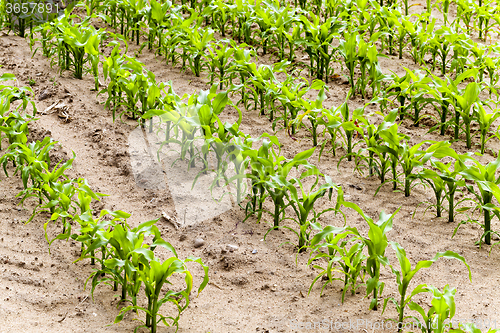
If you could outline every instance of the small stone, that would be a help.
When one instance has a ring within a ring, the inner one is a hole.
[[[229,252],[233,252],[237,250],[238,250],[238,246],[234,245],[228,244],[226,247]]]
[[[186,234],[181,234],[179,238],[179,241],[183,241],[187,238]]]
[[[252,252],[252,254],[256,254],[257,252],[257,250],[255,248]]]
[[[203,239],[197,238],[199,239],[195,239],[194,242],[194,247],[197,248],[198,248],[204,245],[205,241]]]

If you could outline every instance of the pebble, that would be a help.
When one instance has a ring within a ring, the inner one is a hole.
[[[229,244],[226,247],[226,248],[229,252],[233,252],[237,250],[238,250],[238,246]]]
[[[198,248],[204,245],[205,241],[203,239],[199,238],[198,238],[194,240],[194,247],[197,248]]]
[[[252,252],[252,254],[256,254],[257,252],[257,250],[255,248]]]

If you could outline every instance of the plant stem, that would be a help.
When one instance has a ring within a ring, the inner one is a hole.
[[[277,229],[279,226],[279,217],[280,207],[278,199],[276,199],[275,205],[274,222],[274,229]]]
[[[125,268],[124,270],[124,274],[122,287],[122,291],[121,300],[125,300],[126,298],[126,290],[127,276]]]
[[[471,138],[470,127],[470,123],[465,123],[466,135],[466,147],[470,149],[471,147]]]
[[[441,120],[440,135],[444,135],[445,134],[446,124],[445,126],[448,111],[448,107],[449,103],[447,101],[443,101],[441,116]]]
[[[401,332],[403,327],[404,313],[404,305],[405,299],[406,289],[404,289],[402,295],[401,293],[401,297],[399,309],[398,328],[398,332]]]
[[[351,152],[352,154],[352,141],[353,131],[346,131],[347,141],[347,151],[348,155],[347,157],[348,161],[351,161],[352,159]]]
[[[454,222],[454,194],[456,189],[454,188],[449,190],[449,197],[448,199],[449,203],[449,215],[448,222]]]
[[[316,126],[316,121],[312,118],[310,118],[310,120],[312,127],[313,144],[314,147],[318,146],[317,145],[317,139]]]
[[[409,197],[410,195],[410,182],[409,175],[406,175],[405,182],[405,197]]]
[[[491,243],[491,236],[490,232],[491,228],[490,223],[491,222],[490,211],[486,209],[483,208],[484,212],[485,233],[485,243],[488,245],[492,244]],[[485,192],[484,204],[488,204],[491,203],[492,198],[492,194],[489,192]]]

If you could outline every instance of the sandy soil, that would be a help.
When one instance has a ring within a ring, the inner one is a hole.
[[[298,332],[296,322],[329,321],[333,332],[382,332],[378,326],[383,320],[396,317],[395,307],[390,304],[384,315],[368,309],[369,299],[364,299],[364,288],[341,304],[341,283],[335,283],[328,286],[320,298],[320,284],[316,285],[308,297],[307,291],[316,273],[307,265],[308,253],[297,255],[293,246],[284,243],[297,241],[290,232],[273,230],[263,242],[271,218],[267,215],[259,225],[253,218],[241,223],[246,214],[239,207],[231,205],[221,212],[199,212],[203,218],[183,215],[183,207],[200,205],[200,201],[192,202],[193,195],[187,194],[183,201],[175,203],[172,173],[155,174],[158,186],[138,182],[130,138],[136,126],[135,121],[113,122],[110,111],[103,108],[104,97],[92,92],[93,80],[88,76],[76,81],[68,72],[61,75],[40,55],[32,58],[26,41],[16,36],[2,34],[0,40],[0,74],[7,72],[16,74],[20,85],[27,85],[30,78],[34,80],[39,112],[61,99],[69,106],[69,122],[54,113],[41,116],[30,128],[34,140],[49,135],[61,143],[54,156],[67,160],[73,151],[78,155],[69,176],[85,177],[94,190],[109,194],[96,209],[121,209],[133,214],[129,221],[133,225],[161,217],[162,212],[182,223],[179,228],[164,219],[160,220],[159,227],[165,239],[172,243],[182,258],[191,255],[200,256],[210,267],[210,283],[198,297],[193,297],[190,307],[182,316],[180,332]],[[71,263],[79,257],[79,247],[73,242],[54,242],[50,255],[42,232],[46,216],[38,216],[31,224],[23,225],[35,205],[30,201],[22,208],[16,205],[20,201],[15,196],[23,186],[19,177],[6,177],[1,173],[0,181],[0,332],[132,332],[138,324],[130,313],[121,324],[111,325],[118,312],[116,293],[106,286],[97,287],[94,303],[83,286],[92,269],[88,262]],[[480,228],[470,225],[463,226],[452,240],[451,236],[456,225],[434,218],[432,210],[423,216],[423,207],[418,208],[414,219],[412,215],[420,201],[434,200],[432,192],[420,186],[416,187],[408,199],[400,192],[393,192],[390,184],[385,185],[374,198],[380,180],[373,178],[364,178],[353,172],[353,162],[342,161],[337,170],[337,163],[343,152],[339,151],[337,158],[325,153],[318,165],[321,171],[331,176],[334,182],[343,186],[346,199],[356,203],[370,216],[376,218],[381,209],[391,214],[401,205],[388,238],[399,243],[405,248],[412,263],[433,257],[437,251],[453,250],[465,257],[473,272],[473,281],[469,282],[465,266],[457,261],[441,260],[430,269],[420,271],[410,286],[426,283],[442,288],[447,284],[457,288],[457,318],[496,321],[500,304],[499,273],[500,256],[497,248],[488,256],[489,247],[478,248],[474,243],[480,235]],[[156,74],[158,82],[172,80],[175,91],[180,95],[208,88],[206,80],[165,65],[163,60],[146,51],[137,58]],[[242,130],[255,136],[272,131],[269,121],[255,112],[244,112]],[[311,140],[301,131],[298,142],[290,139],[283,130],[277,133],[287,157],[312,146]],[[348,87],[343,79],[329,84],[327,106],[340,104],[344,100]],[[436,134],[426,134],[426,127],[416,128],[406,119],[400,128],[402,132],[411,135],[413,144],[423,139],[441,139]],[[407,57],[401,61],[391,55],[382,61],[383,70],[402,72],[401,65],[412,67],[412,60]],[[387,286],[383,296],[397,296],[395,278],[387,267],[381,274]],[[369,232],[366,223],[351,211],[346,210],[347,224],[356,227],[363,233]],[[322,224],[342,225],[343,221],[332,214],[321,217]],[[195,284],[199,286],[201,269],[193,265]],[[452,146],[461,153],[466,151],[464,142],[458,142]],[[430,298],[416,297],[420,304],[429,306]],[[204,246],[194,248],[195,238],[204,239]],[[328,208],[331,204],[326,199],[319,201],[320,208]],[[388,255],[391,262],[396,263],[394,252],[389,248]],[[364,104],[361,99],[351,101],[353,107]],[[306,332],[326,332],[323,326]],[[238,246],[234,252],[227,251],[227,245]],[[491,155],[478,158],[484,162],[491,160]],[[493,150],[498,151],[498,143],[491,141]],[[235,114],[228,114],[227,119],[235,121]],[[173,329],[161,328],[160,332],[173,332]],[[492,226],[498,230],[498,220]],[[50,97],[40,99],[42,93]],[[368,109],[375,112],[375,105]]]

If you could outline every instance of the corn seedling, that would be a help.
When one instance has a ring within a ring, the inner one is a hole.
[[[318,115],[320,115],[322,111],[323,107],[323,102],[326,98],[325,89],[326,88],[322,87],[319,92],[317,97],[315,101],[311,102],[305,99],[301,99],[297,104],[301,104],[301,108],[305,109],[307,111],[300,115],[291,122],[294,127],[295,123],[302,124],[305,118],[309,120],[311,124],[311,132],[313,140],[313,146],[317,146],[317,129],[319,122]],[[322,81],[319,82],[322,83]]]
[[[95,29],[90,23],[90,17],[77,24],[73,17],[70,22],[66,16],[62,16],[53,22],[52,29],[52,37],[57,40],[57,62],[61,73],[65,70],[71,70],[76,79],[82,79],[85,71],[92,72],[95,79],[95,88],[97,91],[99,87],[98,78],[99,47],[104,35],[104,31]],[[51,59],[51,64],[55,64],[55,59]],[[90,64],[90,68],[86,68],[86,64]]]
[[[471,114],[472,108],[476,106],[478,102],[480,102],[479,98],[480,88],[479,84],[475,82],[470,82],[466,87],[462,94],[458,95],[457,93],[453,95],[455,103],[453,103],[455,110],[455,138],[459,137],[458,136],[459,126],[460,117],[463,121],[464,126],[464,130],[466,137],[466,144],[467,148],[471,148],[471,128],[470,128],[473,117],[473,114]]]
[[[158,323],[163,322],[167,327],[174,326],[178,329],[180,316],[185,309],[189,306],[189,299],[193,286],[193,278],[191,273],[187,268],[186,263],[191,262],[195,262],[201,265],[204,271],[204,278],[198,289],[198,294],[203,290],[208,283],[208,267],[202,262],[200,258],[189,257],[184,260],[179,259],[174,251],[174,256],[162,262],[155,258],[150,260],[148,264],[140,265],[137,269],[137,278],[143,283],[146,296],[148,300],[148,305],[147,309],[137,305],[128,306],[122,309],[116,318],[114,323],[119,323],[127,312],[132,310],[145,312],[146,316],[146,320],[143,326],[150,329],[152,333],[156,333]],[[184,276],[186,287],[179,291],[169,290],[163,294],[163,286],[166,284],[173,284],[168,280],[175,274],[180,274]],[[177,315],[165,316],[159,313],[160,307],[164,304],[169,302],[174,304],[177,311]]]
[[[476,120],[479,124],[480,130],[480,153],[483,154],[485,153],[486,143],[491,139],[498,136],[494,135],[488,137],[490,128],[495,120],[500,116],[500,112],[488,113],[485,108],[481,103],[476,104],[477,108],[476,113]]]
[[[405,250],[396,242],[389,242],[396,253],[400,266],[400,270],[398,270],[391,265],[390,266],[392,271],[395,275],[398,286],[398,291],[401,297],[399,303],[392,297],[386,298],[384,301],[384,311],[389,300],[393,302],[396,306],[397,311],[399,315],[397,323],[398,323],[398,333],[402,330],[404,323],[405,316],[404,315],[405,309],[410,303],[412,298],[417,294],[427,291],[425,284],[420,284],[412,291],[410,295],[407,295],[409,285],[412,279],[419,270],[423,268],[428,268],[436,261],[440,258],[456,259],[464,263],[469,272],[469,280],[471,280],[472,276],[469,265],[465,261],[463,257],[452,251],[440,252],[435,255],[433,259],[420,261],[416,264],[415,268],[411,269],[411,264],[408,258],[407,258]]]
[[[352,227],[353,232],[348,228],[339,228],[331,226],[327,226],[321,230],[312,238],[309,246],[312,250],[308,263],[310,265],[324,258],[328,264],[325,268],[316,263],[312,267],[320,270],[320,272],[313,281],[309,289],[309,294],[317,281],[326,275],[327,280],[323,285],[321,293],[327,285],[336,280],[342,281],[344,285],[342,292],[342,303],[344,303],[345,295],[349,288],[353,296],[359,287],[364,284],[364,279],[366,271],[365,263],[367,258],[362,252],[365,245],[360,241],[360,237],[352,236],[357,233],[356,229]],[[341,277],[335,277],[334,273],[340,273]],[[321,250],[327,248],[327,253]],[[341,268],[336,267],[337,262]]]
[[[292,183],[288,186],[290,195],[289,196],[290,205],[294,210],[297,216],[297,220],[295,220],[299,226],[299,232],[294,231],[298,236],[299,240],[298,247],[300,252],[304,251],[309,242],[310,226],[314,226],[319,227],[319,223],[318,218],[323,214],[329,211],[338,211],[342,197],[342,189],[333,183],[329,176],[325,176],[325,182],[314,191],[315,186],[313,186],[308,194],[304,189],[301,179],[303,179],[305,175],[311,175],[316,174],[316,178],[319,171],[315,168],[308,168],[297,181],[297,184]],[[329,208],[317,213],[314,208],[314,205],[316,201],[324,196],[328,191],[328,198],[331,200],[334,188],[336,189],[338,194],[335,208]],[[300,198],[296,186],[297,185],[299,186],[301,193]],[[316,179],[315,185],[316,185],[319,179]]]
[[[303,25],[306,36],[303,43],[305,47],[305,52],[309,55],[310,61],[310,71],[311,75],[315,75],[317,79],[325,79],[327,84],[330,73],[330,63],[336,51],[336,48],[331,48],[332,42],[341,25],[332,18],[327,19],[322,25],[320,22],[320,18],[313,13],[310,13],[311,17],[311,21],[305,16],[303,15],[299,18]],[[350,53],[355,52],[355,45],[349,44],[344,47],[344,57],[355,57]],[[345,49],[350,48],[349,51]]]
[[[411,318],[415,319],[416,326],[420,328],[423,333],[444,333],[445,329],[452,328],[452,321],[455,314],[455,297],[456,289],[450,288],[447,284],[441,292],[438,288],[431,286],[424,287],[425,291],[432,294],[431,306],[427,312],[419,305],[412,301],[408,304],[408,308],[419,313],[421,317],[421,320],[412,315]],[[448,332],[454,331],[453,329]]]
[[[380,281],[380,273],[381,265],[385,266],[390,263],[385,255],[385,252],[388,245],[387,234],[392,228],[393,219],[399,210],[399,207],[393,214],[389,215],[381,212],[379,217],[379,221],[376,223],[362,211],[360,207],[353,203],[345,201],[341,203],[346,207],[355,210],[368,224],[370,228],[368,234],[368,238],[362,236],[362,241],[368,249],[368,256],[366,264],[366,270],[370,277],[366,283],[366,297],[369,297],[372,293],[372,298],[370,304],[370,309],[376,311],[378,307],[378,298],[382,296],[385,283]]]
[[[465,184],[469,192],[473,194],[475,198],[475,202],[480,209],[484,211],[484,234],[480,237],[485,239],[485,243],[489,245],[491,244],[491,212],[499,218],[498,209],[491,203],[494,196],[500,203],[500,190],[498,186],[500,182],[500,177],[496,178],[496,172],[499,167],[500,169],[500,155],[496,160],[491,162],[484,166],[479,162],[473,159],[475,165],[468,167],[464,167],[459,173],[466,179],[474,182],[479,189],[479,193],[475,191],[473,187],[469,184]]]
[[[440,161],[435,160],[431,160],[431,164],[437,171],[438,176],[443,180],[446,186],[445,195],[448,202],[448,222],[454,222],[455,214],[455,210],[456,206],[462,202],[462,200],[456,203],[455,202],[455,195],[457,191],[460,191],[459,188],[465,186],[465,182],[463,179],[459,179],[458,176],[465,166],[462,160],[465,156],[456,156],[452,155],[456,160],[453,166],[453,170],[451,170],[452,162],[446,163],[446,164]]]

